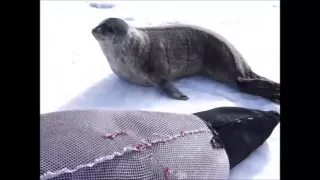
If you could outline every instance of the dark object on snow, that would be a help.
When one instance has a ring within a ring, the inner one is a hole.
[[[279,115],[275,112],[267,112],[248,109],[232,108],[219,108],[204,112],[200,112],[193,115],[141,111],[93,110],[80,110],[56,112],[41,115],[40,126],[40,179],[63,180],[77,180],[136,179],[157,179],[161,180],[188,179],[228,179],[230,168],[239,163],[267,139],[279,121]]]
[[[266,141],[273,131],[274,128],[278,125],[280,118],[280,114],[275,111],[264,111],[244,108],[238,107],[223,107],[221,108],[216,108],[211,110],[200,112],[194,114],[202,119],[207,122],[208,126],[212,129],[216,130],[223,143],[229,158],[230,164],[230,168],[232,168],[238,164],[250,155],[253,151],[259,147]]]
[[[208,29],[191,25],[178,24],[153,27],[138,28],[131,26],[123,20],[118,18],[109,18],[104,20],[91,31],[93,35],[100,45],[103,52],[106,57],[113,72],[122,79],[133,84],[144,86],[151,86],[161,93],[171,98],[179,100],[187,100],[188,96],[184,94],[172,83],[176,80],[197,75],[202,75],[240,89],[243,92],[263,97],[277,103],[280,103],[280,84],[272,81],[255,73],[247,63],[244,58],[236,48],[222,36]]]
[[[103,9],[110,9],[114,7],[116,5],[112,4],[100,3],[90,3],[89,5],[94,8]]]

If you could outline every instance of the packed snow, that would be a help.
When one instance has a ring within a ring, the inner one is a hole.
[[[173,100],[160,94],[152,88],[142,87],[129,84],[119,79],[111,70],[98,44],[91,34],[91,29],[107,17],[117,17],[125,20],[133,26],[151,26],[167,24],[184,23],[197,25],[212,29],[227,38],[241,52],[255,72],[277,82],[280,82],[280,58],[279,53],[280,47],[280,18],[279,1],[158,1],[62,1],[41,1],[41,113],[45,113],[60,110],[99,107],[117,109],[131,109],[183,113],[192,113],[224,106],[236,106],[264,110],[272,110],[281,111],[279,106],[263,98],[243,93],[224,84],[201,77],[188,78],[175,82],[176,86],[190,98],[186,101]],[[280,179],[280,131],[278,126],[268,140],[245,160],[231,171],[230,179]]]

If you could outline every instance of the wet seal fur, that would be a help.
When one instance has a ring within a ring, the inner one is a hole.
[[[280,84],[272,81],[253,72],[242,56],[235,47],[220,35],[210,30],[204,28],[191,25],[169,25],[165,26],[137,28],[131,26],[121,19],[115,18],[107,18],[92,30],[92,34],[99,43],[103,52],[107,59],[113,72],[125,81],[142,86],[152,86],[163,94],[174,99],[185,100],[189,98],[185,95],[174,86],[173,81],[179,79],[196,75],[203,75],[218,81],[223,82],[238,88],[242,91],[251,94],[261,96],[274,102],[280,103]]]

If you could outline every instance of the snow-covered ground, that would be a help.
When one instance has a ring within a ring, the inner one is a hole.
[[[274,110],[279,111],[280,107],[262,98],[242,93],[223,84],[200,77],[189,78],[176,82],[178,88],[190,98],[188,101],[173,100],[161,95],[152,88],[140,87],[123,82],[113,74],[98,44],[91,34],[91,29],[106,17],[116,17],[126,19],[129,24],[136,26],[149,26],[174,23],[185,23],[198,25],[212,29],[224,36],[235,45],[244,56],[255,72],[278,82],[280,78],[279,47],[280,43],[279,32],[280,28],[279,1],[178,1],[174,2],[166,1],[159,2],[151,1],[107,2],[99,1],[94,2],[112,4],[113,8],[102,9],[89,6],[94,1],[41,1],[41,113],[65,109],[96,107],[123,109],[133,109],[185,113],[191,113],[223,106],[238,106],[266,110]],[[280,179],[280,148],[279,125],[268,140],[245,160],[231,171],[230,179]]]

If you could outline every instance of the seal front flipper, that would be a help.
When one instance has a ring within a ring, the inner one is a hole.
[[[159,91],[160,93],[165,95],[171,98],[179,100],[188,100],[189,98],[181,92],[175,87],[173,83],[167,80],[162,80],[162,81],[155,83],[156,82],[151,82],[151,83],[155,89]]]

